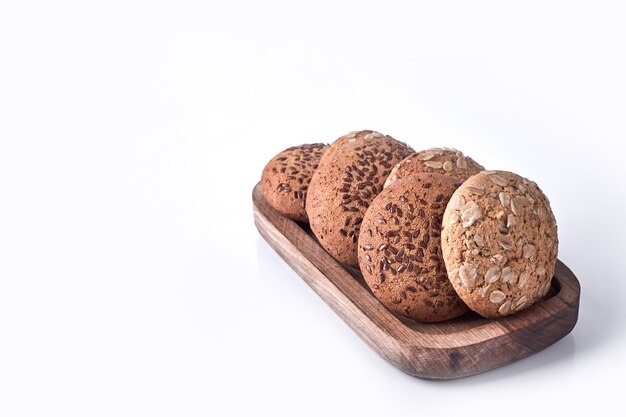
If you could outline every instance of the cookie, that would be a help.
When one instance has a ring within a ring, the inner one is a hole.
[[[453,195],[445,211],[442,232],[442,245],[445,264],[452,284],[459,295],[470,308],[485,317],[492,318],[509,315],[527,308],[540,300],[549,290],[555,267],[558,243],[556,222],[548,200],[535,183],[513,173],[502,171],[484,171],[466,180]]]
[[[414,150],[407,145],[387,136],[382,136],[365,140],[359,140],[344,144],[322,163],[314,174],[310,184],[306,202],[306,210],[309,217],[311,228],[322,246],[339,261],[354,267],[358,267],[357,254],[357,243],[361,223],[366,210],[374,199],[383,188],[383,183],[395,165]]]
[[[469,310],[456,293],[448,278],[442,256],[440,235],[442,219],[447,202],[461,182],[449,176],[439,174],[423,173],[399,179],[382,191],[371,204],[363,219],[358,245],[359,265],[365,280],[375,296],[391,310],[420,322],[436,322],[455,318]]]
[[[322,156],[328,145],[317,143],[291,147],[281,152],[271,159],[265,167],[262,174],[261,183],[263,195],[272,207],[285,216],[297,221],[308,222],[305,205],[307,190],[313,174],[317,167]]]
[[[465,180],[471,176],[483,171],[484,167],[458,150],[443,148],[432,148],[415,153],[409,156],[400,162],[392,171],[385,183],[385,187],[400,178],[419,173],[438,173],[447,175],[458,179]]]
[[[352,143],[356,141],[373,139],[376,138],[382,138],[387,136],[375,131],[369,130],[362,130],[360,131],[352,131],[347,134],[342,136],[330,144],[328,149],[320,162],[320,166],[328,159],[339,149],[346,144]],[[388,136],[387,137],[392,138]]]

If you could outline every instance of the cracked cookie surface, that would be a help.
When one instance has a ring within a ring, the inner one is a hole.
[[[263,171],[261,179],[262,192],[269,204],[283,215],[297,221],[308,222],[308,218],[305,209],[305,204],[308,187],[314,172],[317,168],[322,156],[329,146],[321,143],[316,143],[291,147],[279,153],[268,162]]]
[[[464,180],[484,170],[484,167],[458,150],[445,148],[429,148],[410,155],[396,165],[385,182],[385,187],[400,178],[419,173],[435,173],[447,175],[459,179]]]
[[[557,259],[558,243],[556,222],[548,200],[537,184],[514,173],[503,171],[483,171],[464,182],[455,192],[448,204],[443,218],[442,237],[443,254],[450,281],[461,298],[471,309],[485,317],[493,318],[510,315],[526,308],[539,301],[549,290]]]
[[[357,243],[363,217],[370,204],[383,188],[383,183],[395,165],[401,160],[414,151],[407,145],[388,136],[381,135],[365,140],[356,140],[352,142],[346,142],[320,164],[311,181],[307,195],[306,208],[312,230],[323,247],[337,260],[351,266],[358,267],[357,254]]]
[[[323,156],[320,165],[322,165],[327,160],[331,159],[334,154],[345,145],[350,144],[359,141],[384,138],[388,138],[393,139],[391,136],[383,134],[379,132],[371,130],[361,130],[359,131],[353,131],[346,134],[340,137],[334,141],[330,144],[328,149]]]
[[[459,316],[468,310],[456,293],[447,276],[442,256],[440,235],[442,218],[447,202],[461,182],[449,176],[425,173],[402,178],[384,189],[376,198],[367,212],[362,223],[359,241],[359,264],[365,280],[376,297],[391,310],[420,322],[436,322],[451,319]]]

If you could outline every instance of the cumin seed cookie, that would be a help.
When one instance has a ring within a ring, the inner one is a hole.
[[[391,310],[420,322],[436,322],[455,318],[469,310],[456,293],[448,278],[442,256],[440,235],[442,219],[447,202],[461,183],[458,179],[440,174],[422,173],[400,179],[384,189],[373,202],[364,217],[358,244],[359,264],[366,282],[376,297]]]
[[[432,149],[423,150],[409,156],[396,165],[387,179],[384,186],[386,187],[397,179],[419,173],[438,173],[447,175],[459,179],[464,180],[484,170],[483,166],[479,164],[471,158],[466,156],[460,151],[455,149],[441,148],[430,148]]]
[[[317,143],[291,147],[281,152],[271,159],[265,167],[262,174],[261,182],[263,194],[271,206],[285,216],[297,221],[308,222],[305,207],[306,196],[308,187],[314,172],[317,168],[320,160],[328,145]]]
[[[451,283],[459,295],[470,308],[484,317],[493,318],[510,315],[526,308],[539,301],[549,290],[556,264],[558,243],[556,222],[548,200],[535,183],[514,173],[502,171],[483,171],[464,182],[449,200],[444,216],[442,234],[442,244],[444,259]]]
[[[358,267],[357,252],[357,243],[361,224],[365,212],[373,200],[383,188],[383,183],[395,165],[413,151],[409,146],[388,136],[382,136],[364,140],[359,140],[344,144],[322,163],[314,174],[309,187],[306,203],[306,210],[309,217],[311,228],[322,246],[337,260],[354,267]]]

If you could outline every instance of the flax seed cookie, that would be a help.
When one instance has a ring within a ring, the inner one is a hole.
[[[359,131],[352,131],[347,134],[342,136],[330,144],[329,148],[320,161],[320,165],[324,163],[328,159],[339,149],[346,144],[352,143],[356,141],[364,140],[368,140],[378,138],[382,138],[386,137],[391,138],[391,136],[385,135],[381,133],[371,130],[363,130]]]
[[[269,161],[263,171],[261,180],[262,192],[269,204],[282,214],[294,220],[308,222],[305,207],[306,195],[313,173],[317,168],[320,160],[328,145],[317,143],[291,147],[281,152]]]
[[[443,219],[442,240],[443,255],[450,280],[458,294],[470,308],[485,317],[493,318],[509,315],[527,308],[541,299],[549,289],[556,263],[558,242],[556,222],[548,200],[535,183],[513,173],[502,171],[483,171],[464,182],[454,194],[447,206]]]
[[[436,322],[458,317],[468,310],[453,288],[448,278],[442,256],[440,235],[443,215],[447,202],[461,182],[451,177],[439,174],[422,173],[400,179],[384,189],[374,200],[363,219],[358,245],[359,264],[364,277],[375,296],[391,310],[420,322]]]
[[[395,164],[414,151],[405,144],[387,136],[382,136],[364,140],[359,140],[344,144],[322,163],[314,174],[307,193],[306,208],[312,230],[323,247],[336,259],[351,266],[357,267],[357,242],[363,216],[371,202],[382,189],[385,180]]]
[[[454,149],[440,148],[432,148],[415,153],[409,156],[396,165],[385,182],[385,187],[400,178],[419,173],[438,173],[447,175],[459,179],[464,180],[477,173],[484,170],[483,166],[479,164],[471,158],[466,156],[460,151]]]

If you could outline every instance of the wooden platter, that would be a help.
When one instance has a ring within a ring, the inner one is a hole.
[[[558,260],[550,291],[543,301],[515,315],[495,320],[484,319],[473,312],[446,322],[430,324],[418,323],[395,314],[385,308],[370,292],[359,271],[339,263],[324,250],[307,227],[282,216],[269,205],[262,194],[258,183],[253,190],[253,207],[255,224],[263,238],[352,329],[387,361],[401,370],[413,376],[430,379],[452,379],[484,372],[521,359],[541,350],[567,335],[574,328],[578,316],[580,285],[574,273]]]

